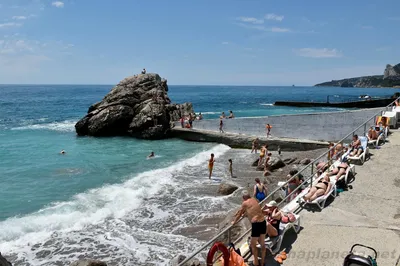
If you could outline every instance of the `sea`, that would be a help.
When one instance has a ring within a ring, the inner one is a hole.
[[[74,128],[75,123],[85,115],[90,105],[101,100],[111,89],[113,85],[0,85],[0,252],[16,265],[67,265],[76,260],[84,258],[94,258],[103,260],[113,265],[165,265],[178,254],[192,252],[205,241],[196,238],[193,228],[211,215],[222,215],[238,206],[226,200],[228,196],[218,196],[207,188],[228,178],[226,165],[218,162],[218,158],[230,151],[230,147],[220,144],[187,142],[175,139],[148,141],[122,137],[99,138],[89,137],[77,137]],[[300,108],[273,106],[274,102],[280,100],[301,100],[326,101],[328,94],[331,99],[357,97],[362,94],[377,96],[391,95],[399,89],[383,89],[304,87],[200,86],[169,86],[169,97],[175,103],[192,102],[196,113],[201,112],[205,119],[217,118],[221,112],[232,110],[237,117],[247,117],[334,111],[341,109],[325,108]],[[209,180],[207,174],[207,163],[210,153],[215,153],[217,161],[213,180]],[[156,153],[155,159],[146,159],[151,151]],[[66,155],[60,155],[60,150],[66,150]]]

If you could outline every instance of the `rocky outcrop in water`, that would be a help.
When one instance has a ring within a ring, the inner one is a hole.
[[[93,136],[117,136],[128,135],[134,137],[148,139],[161,139],[166,137],[168,132],[171,127],[171,121],[177,121],[183,115],[187,115],[193,112],[193,108],[191,103],[179,104],[172,104],[170,99],[167,94],[168,90],[167,80],[163,79],[157,74],[150,73],[148,74],[140,74],[126,78],[117,85],[105,96],[101,102],[96,103],[89,107],[88,114],[75,125],[76,132],[80,136],[88,135]]]
[[[239,188],[235,185],[231,184],[220,184],[220,185],[217,192],[222,195],[229,195],[231,194]]]
[[[1,252],[0,255],[0,266],[12,266],[12,264],[5,258],[1,255]]]
[[[315,86],[338,87],[396,87],[400,86],[400,64],[395,65],[393,66],[388,64],[384,71],[384,75],[365,76],[363,77],[350,78],[338,80],[334,80],[327,82],[316,84]]]

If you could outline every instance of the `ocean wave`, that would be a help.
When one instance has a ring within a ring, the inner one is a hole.
[[[179,180],[175,179],[174,175],[178,172],[184,173],[193,171],[198,166],[206,163],[210,153],[214,153],[216,157],[220,156],[230,149],[227,145],[217,145],[212,149],[200,152],[191,158],[177,162],[169,167],[148,171],[132,176],[126,182],[119,184],[107,185],[75,195],[70,201],[56,202],[34,213],[20,217],[12,217],[0,223],[0,250],[4,253],[16,255],[15,261],[21,264],[40,265],[45,261],[53,265],[57,261],[67,261],[76,259],[84,252],[92,251],[97,252],[98,248],[93,247],[94,243],[109,244],[108,250],[111,256],[119,256],[121,260],[127,257],[126,251],[132,256],[133,249],[143,253],[137,254],[136,259],[140,257],[152,260],[155,255],[157,246],[151,248],[138,242],[138,238],[151,238],[160,233],[160,226],[153,227],[148,223],[149,228],[143,229],[132,226],[144,220],[153,221],[161,221],[168,216],[167,211],[163,212],[157,207],[148,218],[132,213],[144,210],[145,203],[151,198],[164,195],[166,187],[173,187],[177,189],[181,189]],[[168,245],[168,239],[175,239],[178,246],[183,237],[173,236],[167,234],[160,238],[165,242],[165,252],[167,252]],[[140,230],[147,230],[150,232],[140,232]],[[156,208],[151,205],[146,208]],[[47,255],[43,256],[44,250]],[[106,242],[103,237],[107,237]]]
[[[274,104],[272,103],[262,103],[259,105],[266,106],[274,106]]]
[[[56,122],[45,124],[35,124],[12,128],[12,130],[47,130],[63,132],[70,132],[75,131],[75,125],[77,121],[67,120],[60,122]],[[45,121],[43,117],[42,121]]]
[[[219,114],[222,112],[198,112],[204,115],[215,114]]]

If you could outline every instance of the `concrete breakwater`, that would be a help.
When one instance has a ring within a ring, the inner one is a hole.
[[[228,133],[243,134],[249,136],[266,136],[266,123],[272,125],[271,133],[273,137],[278,138],[304,139],[318,141],[337,141],[360,125],[360,121],[365,121],[379,112],[383,108],[368,109],[345,111],[317,113],[272,116],[260,117],[249,117],[229,119],[224,119],[224,131]],[[219,128],[219,119],[211,119],[207,120],[193,121],[193,129],[201,131],[211,131],[218,132]],[[355,133],[360,135],[364,134],[364,127]],[[175,128],[181,128],[180,122],[175,122]],[[371,124],[375,123],[371,119]]]
[[[204,142],[214,142],[224,144],[229,146],[233,148],[243,148],[248,149],[252,147],[252,142],[255,138],[255,136],[231,133],[221,133],[213,131],[191,129],[173,128],[171,131],[171,137],[174,137],[189,141]],[[321,148],[326,148],[328,144],[327,142],[323,142],[317,141],[296,139],[282,138],[270,138],[264,137],[259,137],[260,141],[260,144],[268,143],[268,150],[277,150],[279,145],[282,151],[300,151],[313,150]]]

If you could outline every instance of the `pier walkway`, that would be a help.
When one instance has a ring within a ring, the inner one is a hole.
[[[378,266],[395,266],[397,259],[400,255],[400,148],[400,131],[395,131],[389,138],[389,142],[377,149],[370,150],[372,154],[371,159],[362,166],[357,166],[355,180],[352,184],[353,188],[340,194],[331,204],[320,212],[309,212],[305,210],[301,211],[303,229],[299,233],[295,241],[289,237],[284,240],[283,247],[289,247],[288,258],[283,265],[288,266],[302,265],[311,266],[315,265],[338,266],[342,265],[344,257],[348,252],[353,244],[358,243],[373,247],[379,252],[377,262]],[[289,241],[293,242],[291,247]]]

